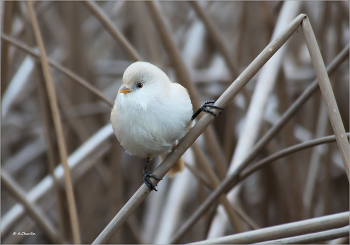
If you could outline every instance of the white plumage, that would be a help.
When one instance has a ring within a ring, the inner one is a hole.
[[[123,78],[123,84],[118,93],[111,114],[111,121],[114,132],[119,141],[128,154],[144,158],[148,157],[152,158],[155,156],[169,152],[173,146],[174,142],[183,137],[193,114],[192,105],[188,92],[184,87],[177,83],[172,83],[164,72],[152,64],[145,62],[135,62],[128,67],[124,73]]]

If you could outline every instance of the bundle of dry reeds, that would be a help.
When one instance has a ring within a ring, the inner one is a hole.
[[[112,1],[59,2],[45,1],[37,2],[1,1],[1,119],[1,236],[3,244],[24,243],[186,243],[199,241],[203,244],[222,243],[260,243],[265,242],[349,244],[349,142],[346,133],[349,129],[349,3],[345,1],[331,2],[146,2]],[[127,66],[138,60],[151,62],[166,72],[172,81],[180,83],[188,89],[195,111],[205,100],[216,100],[216,105],[226,108],[217,119],[209,114],[202,115],[193,128],[161,164],[157,158],[150,165],[157,175],[162,177],[183,153],[186,169],[172,179],[166,176],[158,184],[158,192],[152,192],[142,181],[143,159],[127,155],[114,135],[109,122],[109,114]]]

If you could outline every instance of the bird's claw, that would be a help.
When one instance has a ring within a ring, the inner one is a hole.
[[[217,115],[209,108],[216,108],[214,109],[224,110],[224,109],[218,106],[213,105],[211,105],[215,103],[215,100],[209,100],[211,101],[207,101],[195,112],[197,113],[194,113],[191,119],[192,120],[193,120],[198,116],[201,111],[206,112],[211,114],[216,117]],[[219,115],[221,113],[220,111]]]
[[[143,179],[145,184],[153,190],[157,191],[157,190],[150,180],[149,178],[151,177],[158,180],[162,180],[163,179],[155,175],[150,173],[150,172],[144,170],[143,173]]]

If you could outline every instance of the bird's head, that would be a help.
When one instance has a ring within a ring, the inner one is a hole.
[[[168,76],[164,72],[154,65],[150,64],[152,63],[138,61],[130,65],[125,71],[123,75],[123,83],[118,92],[118,94],[123,94],[120,96],[131,97],[146,98],[152,96],[156,96],[166,92],[170,82]]]

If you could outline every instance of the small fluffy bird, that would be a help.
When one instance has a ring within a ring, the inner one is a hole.
[[[119,90],[115,100],[114,106],[111,112],[111,121],[114,132],[117,138],[128,154],[144,158],[146,158],[146,163],[143,172],[143,179],[145,184],[153,190],[157,191],[149,179],[151,177],[160,180],[162,179],[148,172],[147,168],[149,160],[156,156],[169,153],[178,140],[180,140],[191,126],[192,122],[199,113],[203,111],[216,115],[210,108],[223,109],[212,104],[216,101],[208,101],[193,115],[192,104],[187,89],[177,83],[172,83],[164,72],[150,63],[138,61],[130,65],[125,71],[123,75],[123,83]],[[179,160],[173,168],[176,168],[175,172],[183,170],[183,161]]]

